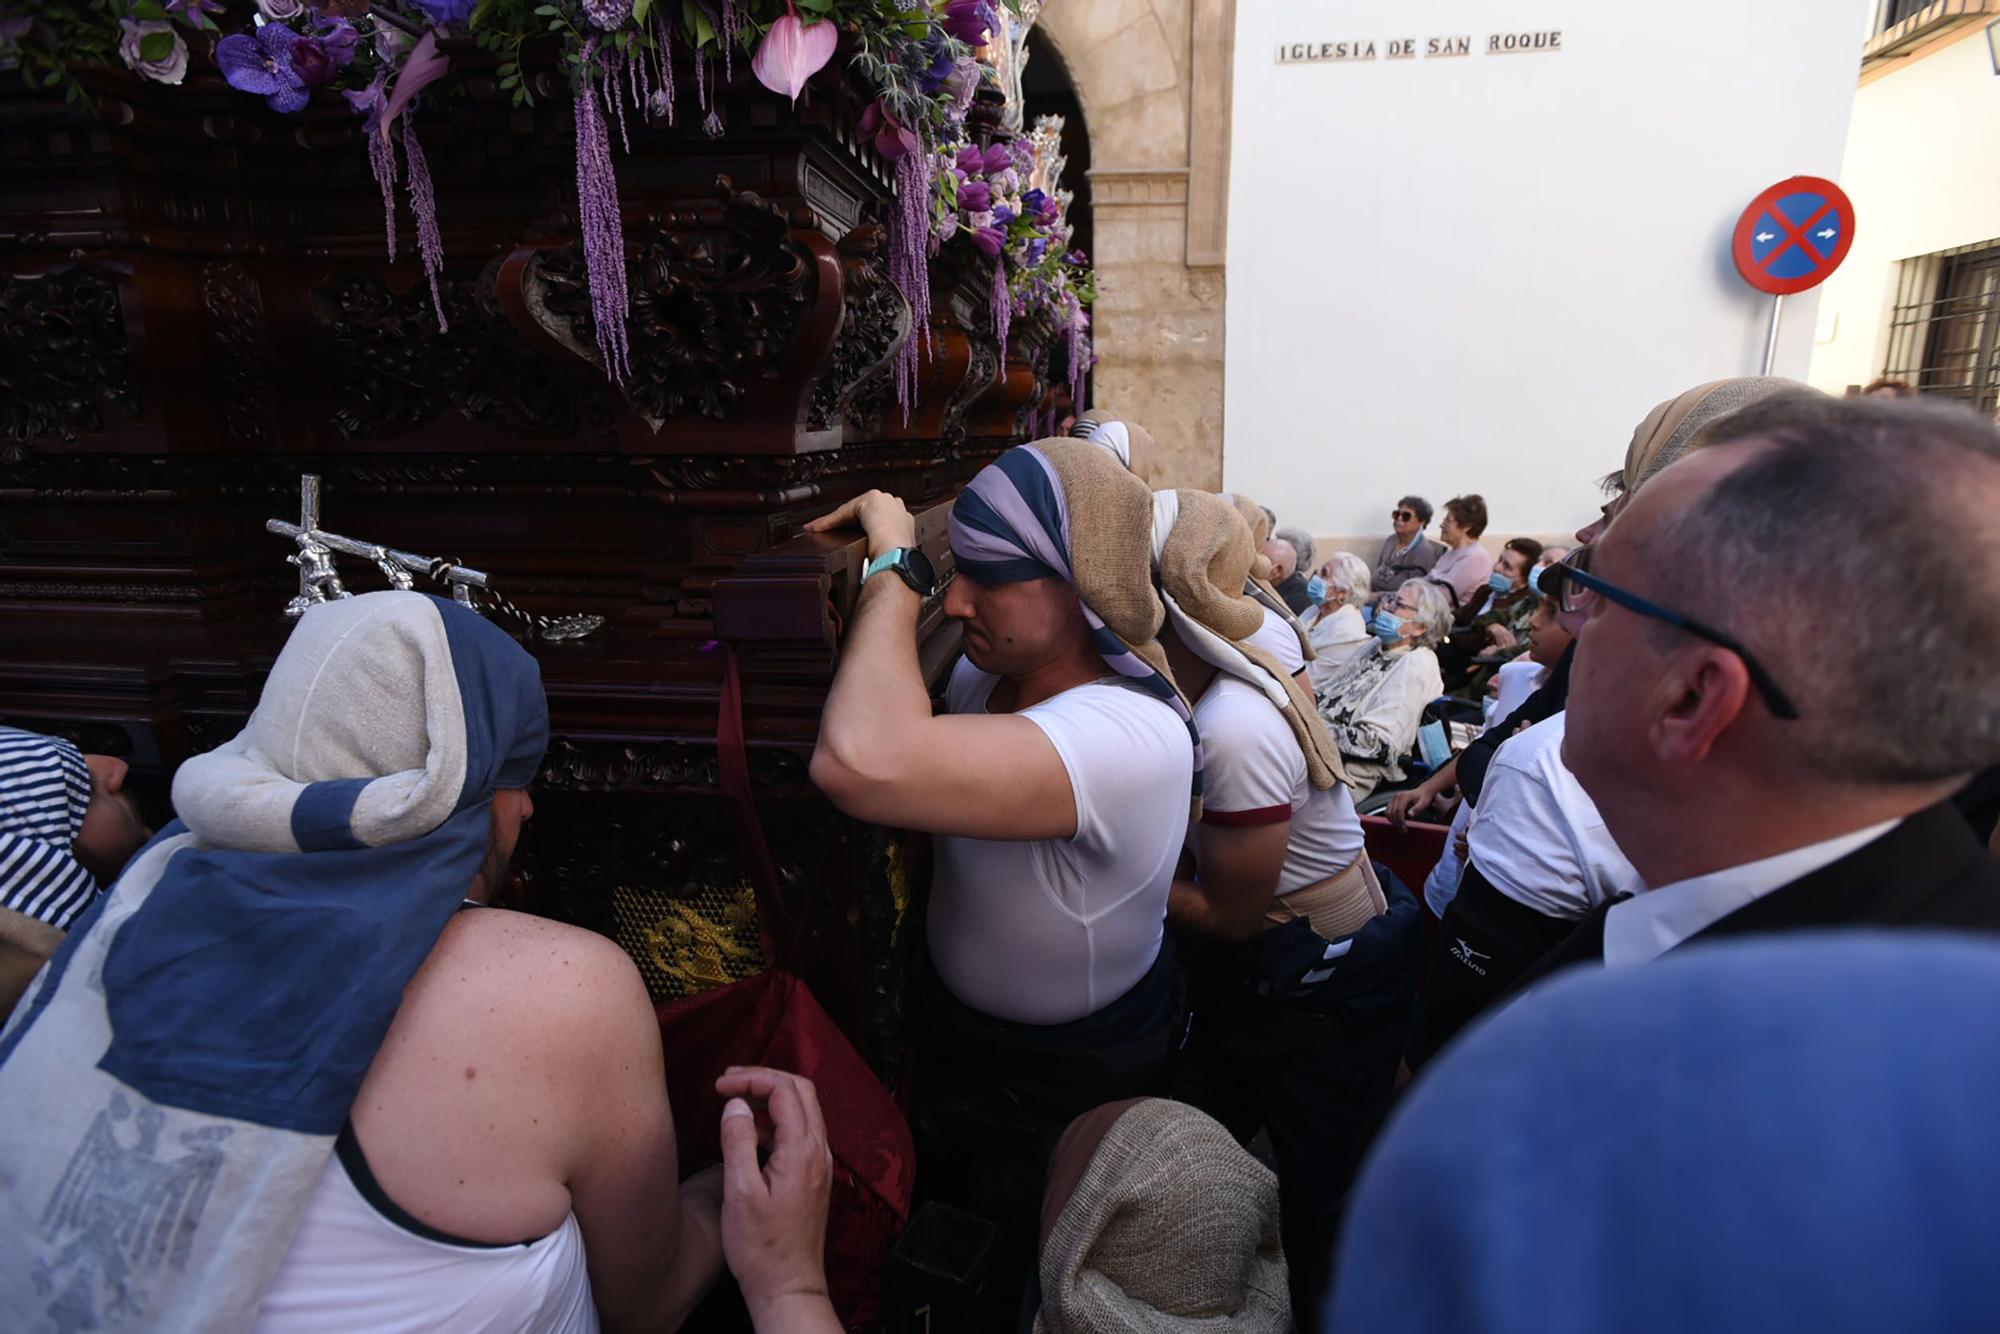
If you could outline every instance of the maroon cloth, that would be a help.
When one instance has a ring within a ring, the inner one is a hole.
[[[719,1128],[723,1099],[715,1092],[715,1081],[729,1065],[763,1065],[801,1075],[814,1083],[822,1107],[833,1164],[825,1262],[831,1300],[845,1327],[856,1331],[879,1319],[888,1249],[909,1223],[916,1157],[909,1127],[893,1098],[801,980],[780,969],[656,1007],[666,1056],[669,1090],[683,1166],[720,1159]]]

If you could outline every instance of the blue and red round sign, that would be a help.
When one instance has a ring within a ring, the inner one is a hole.
[[[1845,258],[1852,243],[1855,222],[1853,206],[1839,186],[1822,178],[1798,175],[1770,187],[1757,196],[1740,217],[1733,234],[1733,256],[1739,272],[1752,287],[1771,295],[1787,295],[1810,289],[1827,279]]]

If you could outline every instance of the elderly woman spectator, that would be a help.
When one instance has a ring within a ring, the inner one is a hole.
[[[1554,544],[1543,547],[1528,575],[1528,583],[1530,588],[1539,595],[1542,591],[1540,581],[1543,572],[1551,566],[1560,562],[1573,550],[1569,545]]]
[[[1448,639],[1453,613],[1448,591],[1432,581],[1420,578],[1408,580],[1376,610],[1372,625],[1375,641],[1353,656],[1315,691],[1318,708],[1343,756],[1349,787],[1358,802],[1384,782],[1399,782],[1405,777],[1402,761],[1413,746],[1425,707],[1443,692],[1435,646]]]
[[[1279,563],[1279,556],[1289,551],[1292,558],[1290,571],[1282,577],[1274,576],[1272,584],[1294,615],[1301,615],[1316,604],[1316,600],[1308,595],[1310,573],[1315,567],[1315,544],[1311,535],[1296,527],[1278,526],[1271,541],[1265,544],[1265,554],[1273,560],[1274,569]]]
[[[1431,569],[1429,578],[1449,586],[1455,598],[1456,608],[1462,611],[1477,604],[1473,601],[1486,586],[1495,556],[1478,541],[1488,524],[1487,508],[1482,496],[1470,494],[1451,499],[1445,505],[1440,527],[1446,552]]]
[[[1408,578],[1427,576],[1445,552],[1445,546],[1423,535],[1433,515],[1432,505],[1422,497],[1411,495],[1402,498],[1391,512],[1394,533],[1384,541],[1372,573],[1371,592],[1378,595],[1393,592]]]
[[[1300,626],[1306,630],[1318,657],[1307,666],[1314,690],[1326,681],[1348,660],[1374,640],[1363,608],[1370,591],[1372,573],[1367,563],[1355,554],[1342,551],[1330,558],[1307,587],[1315,602],[1300,619]]]
[[[1494,669],[1523,652],[1539,598],[1527,581],[1542,544],[1530,538],[1515,538],[1506,543],[1489,576],[1489,589],[1477,612],[1460,623],[1440,657],[1446,690],[1465,692],[1470,698],[1478,698]]]

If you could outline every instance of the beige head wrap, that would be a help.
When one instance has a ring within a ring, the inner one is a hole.
[[[1291,1328],[1287,1271],[1278,1232],[1277,1179],[1212,1119],[1187,1105],[1149,1098],[1124,1109],[1090,1152],[1089,1137],[1066,1137],[1059,1151],[1091,1153],[1080,1179],[1052,1164],[1051,1182],[1075,1180],[1075,1187],[1055,1218],[1039,1258],[1043,1304],[1034,1324],[1035,1334],[1175,1334],[1224,1330],[1237,1334],[1283,1334]]]
[[[1679,459],[1700,429],[1708,423],[1746,405],[1776,393],[1804,388],[1799,382],[1774,376],[1723,379],[1700,384],[1656,406],[1636,427],[1622,470],[1622,488],[1629,493],[1638,490],[1647,480]]]
[[[1152,549],[1168,619],[1187,648],[1202,660],[1258,688],[1284,716],[1303,752],[1312,786],[1323,791],[1346,779],[1342,762],[1309,693],[1273,653],[1252,641],[1265,625],[1264,607],[1243,589],[1252,554],[1251,536],[1237,509],[1213,494],[1192,490],[1155,492]]]

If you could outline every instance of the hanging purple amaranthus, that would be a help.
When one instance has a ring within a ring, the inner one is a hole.
[[[434,188],[427,161],[416,134],[414,116],[415,108],[413,103],[406,106],[401,116],[402,134],[408,169],[410,202],[417,225],[419,252],[428,281],[440,332],[448,331],[448,323],[442,304],[439,278],[444,257],[441,235],[437,220]]]
[[[1012,309],[1012,299],[1005,260],[997,257],[994,262],[994,275],[990,300],[992,330],[1004,356],[1011,323]]]
[[[896,160],[896,200],[889,233],[889,277],[910,306],[911,320],[910,334],[898,350],[894,364],[896,394],[903,422],[907,423],[916,392],[921,340],[927,349],[930,340],[929,319],[932,307],[929,279],[928,251],[931,228],[929,154],[919,149],[905,152]]]
[[[605,374],[621,385],[630,374],[627,323],[629,305],[620,208],[607,123],[590,80],[594,72],[611,84],[616,78],[615,67],[597,54],[595,37],[585,46],[575,100],[576,157],[579,209],[597,345]]]

